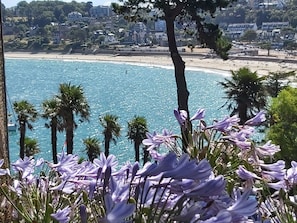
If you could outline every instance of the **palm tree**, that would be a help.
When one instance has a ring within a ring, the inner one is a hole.
[[[38,140],[27,137],[25,137],[25,143],[24,141],[25,147],[25,155],[28,157],[33,156],[38,153],[40,152],[39,146],[37,141]]]
[[[57,98],[51,98],[53,99],[45,100],[42,104],[43,112],[42,117],[46,119],[49,119],[49,123],[44,124],[47,128],[51,128],[51,136],[52,152],[53,162],[56,164],[58,162],[57,157],[57,131],[62,131],[63,129],[61,116],[59,116],[59,107],[58,100],[55,99]]]
[[[238,114],[240,120],[240,124],[242,124],[250,118],[252,117],[258,112],[266,106],[266,95],[265,88],[263,84],[264,77],[259,77],[256,72],[251,72],[248,68],[244,67],[236,71],[231,71],[232,75],[231,79],[225,79],[225,81],[220,83],[224,88],[227,100],[225,104],[221,107],[227,106],[228,110],[231,111],[231,115]]]
[[[107,158],[109,154],[110,142],[113,141],[115,145],[116,143],[116,139],[121,136],[120,135],[121,126],[120,125],[118,122],[118,117],[115,115],[110,114],[106,114],[105,116],[99,118],[100,123],[103,127],[104,129],[102,133],[104,134],[104,143],[105,151],[105,155]]]
[[[83,142],[86,148],[85,149],[86,152],[88,156],[88,158],[92,163],[94,159],[97,158],[101,151],[100,146],[99,140],[93,137],[89,137],[85,139],[84,138]]]
[[[139,148],[142,142],[146,137],[146,133],[148,132],[147,126],[147,122],[145,118],[140,116],[136,116],[129,122],[128,123],[128,131],[127,135],[129,140],[134,141],[135,159],[135,161],[139,161],[140,159],[140,153]]]
[[[25,100],[20,100],[22,101],[15,102],[13,103],[13,107],[17,115],[17,119],[19,123],[20,137],[19,143],[20,145],[20,158],[23,159],[24,159],[25,151],[25,141],[26,131],[26,127],[30,130],[34,129],[31,123],[31,122],[35,122],[38,116],[38,114],[36,110],[32,104]]]
[[[66,136],[67,154],[73,154],[73,144],[74,130],[77,126],[77,125],[74,119],[74,115],[80,115],[80,122],[89,121],[90,109],[83,91],[82,87],[73,85],[64,83],[65,84],[60,84],[59,93],[56,97],[58,101],[60,111],[59,115],[63,118],[63,126],[66,131]]]

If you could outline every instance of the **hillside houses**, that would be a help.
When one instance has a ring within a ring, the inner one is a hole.
[[[261,26],[257,27],[256,23],[236,23],[230,24],[228,25],[226,30],[225,31],[225,35],[228,37],[233,40],[237,40],[241,38],[247,30],[252,30],[256,32],[257,32],[258,36],[259,39],[266,40],[272,40],[277,37],[281,35],[281,30],[286,29],[284,28],[289,28],[290,26],[289,22],[263,22]]]
[[[257,30],[257,26],[256,23],[233,23],[235,24],[230,24],[228,25],[226,33],[229,38],[233,39],[237,39],[241,37],[247,30],[252,30],[256,31]]]
[[[129,23],[122,16],[114,14],[110,6],[94,6],[89,2],[82,8],[73,8],[65,7],[68,11],[55,17],[45,16],[42,24],[38,26],[39,23],[33,20],[33,17],[24,13],[27,11],[16,10],[16,17],[10,17],[4,24],[4,35],[11,35],[11,45],[15,46],[19,43],[26,47],[26,41],[31,42],[38,42],[34,46],[46,47],[51,44],[60,45],[61,49],[63,45],[75,43],[77,46],[81,46],[105,48],[116,44],[127,45],[153,45],[168,46],[165,20],[158,19],[158,12],[153,10],[149,14],[153,20],[148,19],[144,22]],[[244,23],[245,22],[236,23],[236,21],[246,21],[240,18],[244,17],[244,11],[243,10],[229,10],[222,18],[217,21],[222,29],[224,36],[231,40],[240,40],[248,31],[252,31],[254,40],[260,42],[274,42],[281,43],[285,41],[295,41],[295,30],[291,29],[289,22],[264,22],[260,23],[259,20],[252,19],[248,20],[258,22]],[[195,37],[191,36],[196,27],[194,21],[177,21],[175,25],[177,46],[194,45],[199,44]],[[259,7],[259,4],[265,2],[264,0],[250,0],[247,2],[242,0],[237,4],[247,5],[252,8]],[[237,19],[229,20],[224,18],[233,13]],[[14,43],[12,38],[17,39]],[[54,12],[59,13],[59,11]]]
[[[82,29],[86,29],[92,27],[104,27],[104,30],[100,29],[93,31],[93,38],[100,38],[100,43],[105,45],[114,44],[119,42],[118,38],[121,36],[122,42],[130,45],[133,44],[147,44],[151,43],[153,38],[158,44],[162,44],[168,40],[165,40],[166,35],[165,31],[166,27],[165,21],[160,20],[156,21],[153,30],[148,29],[146,25],[142,22],[138,22],[131,26],[130,30],[126,30],[120,27],[118,30],[115,30],[114,25],[113,19],[115,15],[109,6],[95,6],[90,9],[89,17],[85,17],[80,13],[75,11],[68,14],[67,18],[67,22],[63,24],[56,24],[60,28],[53,35],[53,39],[55,43],[59,43],[61,39],[67,38],[67,33],[72,32],[70,31],[79,27]],[[116,31],[120,36],[115,35]]]

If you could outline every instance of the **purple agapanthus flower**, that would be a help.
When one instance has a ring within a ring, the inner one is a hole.
[[[87,177],[96,178],[98,174],[99,167],[97,167],[91,162],[85,161],[80,164],[77,165],[77,169],[76,170],[72,175],[76,177]]]
[[[292,161],[291,164],[291,168],[288,169],[287,172],[286,178],[291,185],[297,184],[297,163],[296,161]]]
[[[228,132],[230,133],[226,136],[222,138],[226,139],[232,139],[240,141],[245,141],[249,139],[250,139],[251,136],[254,132],[254,128],[252,127],[245,127],[241,129],[239,130],[241,131],[234,131]]]
[[[267,184],[269,187],[274,189],[278,191],[282,189],[285,191],[289,191],[287,190],[290,189],[288,186],[287,182],[284,180],[279,181],[270,183],[267,183]]]
[[[155,148],[159,148],[160,146],[163,142],[163,140],[161,138],[157,137],[157,133],[155,132],[154,131],[152,135],[151,133],[146,133],[146,137],[148,137],[142,141],[143,145],[148,146],[147,150],[149,151]]]
[[[259,164],[264,168],[268,170],[269,171],[262,171],[262,172],[265,177],[278,180],[279,181],[273,182],[271,182],[267,183],[268,186],[276,190],[278,190],[282,189],[286,191],[290,190],[297,182],[297,163],[294,161],[291,162],[292,167],[287,170],[285,169],[284,165],[284,161],[281,160],[277,162],[272,164]]]
[[[283,172],[284,168],[285,170],[285,165],[286,165],[284,160],[278,160],[277,162],[268,164],[262,163],[258,164],[263,168],[264,168],[268,170],[275,171],[279,171]]]
[[[50,190],[56,190],[61,191],[67,194],[73,193],[74,192],[76,188],[76,184],[75,183],[69,182],[66,180],[62,182],[56,186],[50,188]]]
[[[65,173],[67,175],[74,173],[77,168],[78,160],[78,156],[70,154],[66,154],[64,151],[60,154],[58,154],[58,163],[56,164],[49,164],[50,167],[56,169],[60,174],[64,174]]]
[[[261,111],[254,116],[254,117],[250,119],[245,122],[245,125],[256,126],[257,126],[262,123],[266,120],[265,113],[266,115],[265,111],[261,110],[263,111]]]
[[[112,193],[111,196],[113,200],[113,201],[117,202],[121,202],[127,200],[129,197],[129,190],[130,186],[129,184],[122,181],[117,181],[112,177],[110,181],[110,185],[111,183],[114,185],[110,186],[110,193]]]
[[[276,153],[280,151],[280,146],[278,146],[274,144],[271,143],[271,140],[270,140],[264,144],[265,145],[260,146],[255,149],[258,156],[261,157],[269,156],[270,157],[274,155]]]
[[[56,213],[52,214],[51,215],[52,219],[53,218],[60,223],[68,223],[70,219],[69,215],[71,211],[70,207],[68,206],[63,209],[58,209]]]
[[[169,131],[165,129],[162,132],[162,134],[157,134],[155,131],[153,134],[147,133],[146,136],[148,137],[141,142],[146,146],[148,146],[147,150],[150,151],[158,148],[163,144],[169,148],[173,148],[175,145],[177,136],[173,134]]]
[[[247,149],[251,148],[252,143],[250,143],[252,142],[248,140],[242,141],[235,139],[234,140],[230,140],[232,143],[238,147],[243,150],[247,150]]]
[[[190,158],[188,154],[184,154],[178,161],[178,162],[175,167],[169,170],[165,171],[163,171],[162,176],[165,177],[169,177],[175,179],[188,179],[203,180],[209,177],[212,171],[212,169],[208,161],[204,159],[197,163],[197,161]]]
[[[274,179],[279,180],[283,180],[285,176],[285,171],[262,171],[262,176],[267,179],[276,180]]]
[[[220,175],[213,179],[211,179],[202,183],[201,183],[197,186],[187,191],[185,191],[185,195],[188,197],[192,198],[203,197],[215,196],[220,195],[223,193],[226,183],[224,177]]]
[[[237,174],[241,179],[246,180],[256,179],[260,179],[260,177],[259,177],[254,173],[251,172],[247,170],[241,165],[240,165],[236,171]]]
[[[156,151],[157,150],[151,149],[153,150],[149,150],[149,153],[152,158],[157,161],[159,161],[163,160],[163,159],[165,156],[165,154],[161,154]]]
[[[180,125],[180,126],[184,126],[186,123],[186,119],[187,121],[188,116],[187,112],[184,110],[179,110],[175,109],[174,112],[174,114],[177,120]]]
[[[102,173],[106,173],[105,172],[108,166],[109,167],[110,167],[112,171],[115,170],[118,164],[118,162],[115,156],[111,154],[112,155],[110,155],[106,158],[105,154],[104,153],[100,153],[100,156],[98,160],[97,158],[93,160],[94,166],[101,167],[102,169]]]
[[[238,125],[239,120],[238,116],[235,115],[231,117],[227,117],[220,121],[218,121],[212,125],[208,126],[207,129],[211,128],[222,132],[227,132],[231,130],[234,125]]]
[[[13,169],[17,172],[21,172],[22,174],[22,178],[24,179],[28,177],[34,172],[34,159],[28,157],[24,157],[24,159],[19,159],[14,163],[12,165]]]
[[[204,118],[205,114],[205,110],[203,109],[198,109],[196,113],[190,118],[190,121],[196,120],[200,120]]]
[[[148,168],[140,175],[145,176],[153,176],[160,175],[158,174],[165,172],[163,171],[168,171],[174,169],[177,165],[178,161],[175,153],[171,152],[169,152],[159,163],[158,165],[150,164],[154,166],[154,168]]]
[[[237,216],[246,217],[252,216],[256,212],[258,203],[257,200],[252,197],[251,196],[251,190],[246,190],[245,192],[241,194],[239,191],[236,191],[235,194],[235,203],[231,206],[227,208],[227,212],[228,210],[232,215],[234,217],[239,217]]]
[[[214,217],[212,217],[205,221],[202,222],[205,223],[228,223],[232,222],[232,217],[230,213],[230,212],[223,210],[222,210]]]
[[[110,194],[106,194],[104,197],[105,206],[106,210],[106,215],[104,219],[101,219],[102,222],[106,223],[110,223],[121,222],[126,218],[132,215],[135,209],[135,205],[133,204],[127,203],[127,201],[122,201],[117,203],[113,202],[112,198],[111,198]]]
[[[152,182],[148,180],[147,180],[141,184],[139,184],[139,190],[140,188],[139,195],[139,200],[140,204],[148,207],[149,206],[153,203],[153,199],[155,203],[159,202],[162,197],[162,190],[159,190],[155,187],[154,187]]]

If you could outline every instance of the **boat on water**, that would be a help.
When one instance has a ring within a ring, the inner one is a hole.
[[[8,125],[8,131],[16,131],[17,129],[17,124],[13,122],[10,122],[9,120]]]
[[[16,119],[17,121],[15,114],[10,100],[8,96],[7,98],[8,98],[7,100],[9,105],[8,106],[8,120],[7,124],[8,130],[9,132],[16,131],[17,129],[17,123]]]

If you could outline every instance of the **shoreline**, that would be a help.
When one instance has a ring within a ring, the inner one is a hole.
[[[218,73],[222,72],[231,74],[231,70],[235,71],[243,67],[248,67],[252,72],[256,72],[260,75],[266,75],[270,72],[282,72],[297,71],[297,58],[295,63],[287,63],[284,56],[278,56],[276,61],[273,61],[269,58],[261,57],[261,61],[256,58],[248,59],[237,59],[233,57],[225,61],[219,58],[209,58],[192,55],[189,53],[181,55],[186,66],[186,70],[209,70]],[[106,62],[116,62],[157,66],[173,68],[173,64],[170,55],[163,54],[137,55],[104,54],[87,55],[79,54],[68,54],[39,52],[35,53],[25,52],[5,52],[4,57],[8,59],[33,59],[56,60],[68,60]]]

